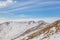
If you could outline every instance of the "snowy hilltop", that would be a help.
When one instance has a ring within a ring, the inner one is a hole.
[[[33,21],[35,20],[31,20],[27,21],[12,21],[4,22],[0,23],[0,40],[59,40],[60,38],[60,20],[56,20],[56,21],[49,23],[50,22],[46,22],[43,20]]]

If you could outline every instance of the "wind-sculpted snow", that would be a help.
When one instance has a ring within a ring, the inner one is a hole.
[[[59,40],[60,36],[59,37],[60,33],[60,20],[58,20],[53,23],[47,23],[43,21],[19,21],[21,22],[11,21],[5,22],[0,24],[0,40]]]

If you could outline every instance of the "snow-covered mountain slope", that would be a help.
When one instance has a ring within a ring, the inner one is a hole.
[[[48,25],[44,28],[33,33],[23,38],[22,40],[59,40],[60,38],[60,20],[57,20],[59,21],[55,21],[54,23]]]
[[[59,34],[60,36],[60,20],[58,20],[52,23],[47,23],[43,21],[39,20],[41,21],[21,21],[19,22],[15,21],[11,21],[0,23],[0,40],[59,40],[60,38]]]
[[[0,26],[0,40],[11,40],[17,37],[19,37],[29,33],[32,31],[33,33],[33,31],[38,29],[39,28],[40,28],[40,24],[41,26],[41,27],[46,24],[48,24],[46,22],[42,21],[21,21],[23,22],[19,21],[21,22],[12,21],[8,21],[8,22],[1,23]],[[37,25],[39,26],[38,28]],[[27,30],[28,30],[28,31],[27,32]]]

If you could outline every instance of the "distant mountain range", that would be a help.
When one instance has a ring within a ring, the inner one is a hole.
[[[41,20],[37,21],[32,20],[34,21],[29,20],[31,21],[18,21],[20,22],[15,21],[11,21],[0,23],[0,40],[59,40],[60,38],[60,20],[56,20],[56,21],[52,23],[51,21],[51,23],[47,23],[47,22]]]

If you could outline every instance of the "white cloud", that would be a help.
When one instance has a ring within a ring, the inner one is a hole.
[[[40,9],[42,9],[41,7],[46,6],[46,5],[55,5],[55,4],[60,4],[60,1],[54,1],[52,0],[52,1],[44,1],[44,2],[43,1],[38,1],[38,0],[31,0],[31,1],[27,1],[27,2],[21,2],[21,3],[17,3],[14,5],[11,6],[12,10],[4,11],[4,13],[9,13],[9,12],[17,11],[17,10],[27,10],[27,9],[33,9],[33,8],[37,8],[40,7]],[[4,3],[0,3],[0,7],[3,7],[10,4],[10,3],[13,3],[13,1],[12,0],[7,0],[7,2],[4,2]],[[50,10],[50,9],[53,9],[52,7],[49,9],[49,7],[47,7],[46,9]],[[45,10],[45,8],[43,8],[43,10]],[[30,4],[33,4],[33,5],[30,5]],[[55,7],[54,7],[55,10]],[[29,5],[30,5],[30,6]],[[60,7],[59,8],[60,8]]]
[[[37,21],[42,20],[48,23],[51,23],[57,20],[60,20],[60,18],[56,17],[50,17],[46,18],[26,18],[22,19],[24,18],[12,19],[0,18],[0,23],[8,21],[28,21],[32,20]],[[25,16],[24,13],[23,15]]]
[[[14,2],[11,0],[5,0],[7,1],[0,2],[0,8],[5,7],[11,4],[12,3]]]
[[[23,18],[28,17],[28,15],[22,14],[17,17]]]
[[[14,16],[14,19],[21,19],[22,18],[23,19],[31,17],[31,15],[23,14],[18,15]]]
[[[51,18],[47,17],[49,18],[42,18],[42,20],[46,21],[48,24],[48,22],[51,23],[57,20],[60,20],[60,18],[56,17],[49,17]]]
[[[0,19],[0,23],[2,23],[8,21],[6,18],[2,17]]]
[[[35,2],[31,1],[30,2],[26,2],[16,5],[20,7],[18,8],[17,6],[17,9],[14,5],[13,8],[16,8],[8,11],[8,12],[20,10],[24,10],[32,8],[42,7],[47,5],[51,5],[60,4],[60,1],[49,1],[43,2],[33,1]],[[29,4],[34,4],[32,5]],[[27,5],[28,5],[28,6],[27,7]],[[29,5],[30,5],[30,6],[29,7]],[[48,8],[48,7],[47,6],[47,8]],[[52,7],[51,6],[51,8],[52,8]]]

